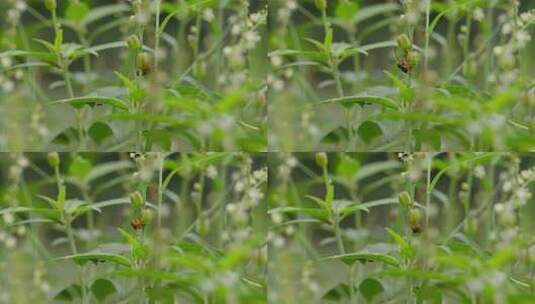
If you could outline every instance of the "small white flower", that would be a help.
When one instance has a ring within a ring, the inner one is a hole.
[[[210,22],[214,20],[215,16],[213,10],[211,8],[207,8],[209,9],[204,10],[203,15],[204,20],[207,20],[205,21]]]
[[[485,176],[485,168],[483,166],[479,165],[475,167],[474,172],[475,176],[481,179],[482,178]]]
[[[475,9],[474,12],[473,16],[475,20],[480,22],[485,18],[483,9],[478,7],[478,8]]]
[[[213,179],[217,177],[218,172],[216,167],[212,165],[211,165],[206,169],[206,173],[208,177],[209,178]]]
[[[22,11],[26,10],[27,6],[26,2],[23,0],[17,0],[15,4],[15,8],[20,11]]]
[[[279,224],[282,223],[283,219],[283,217],[281,213],[277,212],[273,213],[271,215],[272,222],[275,224]]]
[[[16,238],[12,236],[10,236],[5,240],[5,244],[8,249],[12,249],[16,246],[17,242]]]
[[[505,181],[502,187],[502,189],[504,192],[508,192],[511,191],[512,187],[512,183],[510,181],[506,181],[506,183]]]
[[[17,161],[18,165],[23,168],[27,168],[29,165],[30,164],[28,159],[26,157],[22,156],[17,159]]]
[[[244,190],[245,186],[245,185],[242,181],[238,181],[235,185],[234,191],[235,190],[237,192],[242,192]]]
[[[13,223],[15,219],[12,213],[10,212],[8,212],[3,214],[3,219],[5,223],[9,225]]]
[[[24,236],[26,233],[26,227],[21,225],[21,226],[18,227],[16,231],[17,235],[22,236]]]

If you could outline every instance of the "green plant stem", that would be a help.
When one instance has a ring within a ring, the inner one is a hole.
[[[78,252],[74,237],[74,236],[70,222],[70,219],[67,219],[67,223],[65,223],[65,230],[69,241],[69,245],[73,254],[77,254]]]
[[[426,13],[426,22],[425,37],[425,41],[424,62],[424,72],[427,72],[428,66],[428,53],[429,47],[430,29],[430,18],[431,4],[431,0],[427,0]]]
[[[322,21],[324,29],[324,34],[327,35],[329,30],[330,25],[329,24],[328,19],[327,21],[327,16],[326,9],[324,9],[321,11],[322,17]]]
[[[157,75],[158,67],[158,59],[160,40],[160,24],[161,0],[156,0],[156,11],[155,32],[155,38],[154,59],[154,74]]]
[[[193,47],[193,58],[194,62],[196,62],[199,56],[200,33],[201,29],[200,30],[201,24],[201,16],[199,13],[196,17],[195,25],[197,30],[197,31],[195,34],[195,43]]]
[[[352,127],[352,115],[351,108],[344,108],[344,115],[346,120],[346,124],[348,135],[348,141],[346,149],[348,151],[351,149],[352,145],[353,132]]]
[[[429,225],[429,213],[431,194],[431,190],[430,186],[431,182],[432,160],[432,157],[431,152],[427,152],[427,169],[426,190],[426,206],[425,217],[426,229]]]
[[[87,212],[87,218],[88,228],[92,233],[95,227],[95,222],[94,215],[92,210],[91,210]],[[91,204],[92,204],[92,200],[89,194],[88,189],[88,185],[82,185],[81,189],[82,193],[82,195],[86,203]]]
[[[349,265],[348,268],[348,274],[349,284],[348,284],[350,296],[350,303],[355,303],[355,289],[354,287],[355,275],[354,271],[355,273],[354,265]]]
[[[159,166],[158,189],[158,228],[161,228],[162,211],[163,195],[163,194],[165,190],[163,186],[163,173],[164,161],[164,157],[163,153],[160,153],[160,158],[159,156],[160,162]]]
[[[339,225],[339,221],[337,215],[335,219],[334,218],[333,228],[335,235],[338,248],[338,249],[341,254],[345,254],[345,248],[344,246],[340,228]]]

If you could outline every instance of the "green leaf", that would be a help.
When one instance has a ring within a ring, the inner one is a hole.
[[[147,258],[149,254],[149,250],[147,246],[146,245],[142,243],[129,233],[121,228],[117,228],[125,240],[131,245],[132,251],[132,255],[135,259],[139,259],[143,260]]]
[[[127,121],[140,121],[154,123],[159,123],[164,124],[171,125],[175,127],[187,127],[190,122],[178,119],[169,116],[156,114],[142,113],[136,113],[118,112],[111,114],[102,116],[98,118],[99,120],[110,121],[116,120]]]
[[[92,168],[92,164],[90,161],[79,155],[77,155],[70,165],[68,171],[69,169],[69,174],[81,181],[86,177],[91,170]]]
[[[320,104],[333,103],[337,103],[345,107],[350,108],[357,104],[362,106],[363,105],[375,104],[387,108],[398,109],[398,104],[393,100],[389,98],[380,96],[360,95],[354,96],[349,96],[330,99],[320,102]]]
[[[122,110],[128,110],[128,105],[123,101],[119,99],[110,97],[90,96],[80,97],[64,99],[51,102],[49,103],[52,105],[65,104],[69,104],[78,109],[83,107],[84,105],[88,105],[92,107],[102,105],[106,105]]]
[[[511,294],[507,296],[507,303],[522,304],[530,304],[535,303],[535,294],[531,293],[514,293],[516,294]]]
[[[416,256],[416,252],[413,246],[406,240],[400,235],[393,230],[389,228],[385,228],[385,229],[394,241],[398,244],[399,248],[400,255],[403,257],[410,259],[414,258]]]
[[[353,18],[359,9],[359,7],[358,3],[354,0],[350,0],[348,1],[339,1],[335,11],[336,16],[346,22],[350,22]]]
[[[170,151],[172,146],[172,141],[170,132],[165,129],[153,129],[148,131],[144,132],[143,136],[146,138],[148,142],[148,146],[152,146],[153,144],[157,144],[161,149],[162,150],[166,151]]]
[[[279,49],[281,50],[276,50],[269,53],[269,56],[302,56],[321,63],[326,63],[328,62],[328,58],[325,52],[321,51],[305,51],[289,49]]]
[[[435,280],[440,281],[444,283],[457,283],[461,281],[460,277],[456,277],[450,273],[445,273],[433,271],[428,270],[424,271],[409,269],[405,270],[401,269],[390,269],[392,270],[387,270],[377,274],[379,275],[387,277],[406,278],[410,278],[422,280]]]
[[[341,156],[339,161],[336,167],[336,173],[338,176],[345,177],[349,179],[350,179],[355,175],[357,174],[360,168],[360,162],[359,160],[352,157],[344,154],[345,155]]]
[[[158,286],[154,287],[147,288],[147,293],[149,298],[151,302],[155,303],[168,304],[173,304],[175,303],[174,299],[174,295],[176,291],[174,288],[166,288]]]
[[[118,161],[108,162],[100,164],[94,165],[89,173],[86,177],[86,182],[89,182],[109,174],[129,169],[134,167],[133,162],[126,160]]]
[[[308,216],[319,220],[328,223],[330,223],[329,215],[327,211],[323,209],[315,208],[310,208],[290,207],[281,207],[269,210],[268,214],[277,213],[282,213],[299,214]]]
[[[38,214],[48,219],[52,220],[56,222],[61,222],[61,214],[59,210],[48,208],[40,208],[18,207],[9,207],[11,208],[7,208],[0,210],[0,215],[2,215],[8,213],[31,213]]]
[[[376,123],[372,121],[364,121],[359,127],[357,131],[357,132],[360,137],[364,142],[369,143],[373,141],[375,139],[381,136],[382,136],[383,132],[380,126]]]
[[[111,206],[126,204],[130,204],[130,199],[128,198],[120,198],[116,199],[112,199],[91,204],[92,207],[98,209]]]
[[[335,301],[339,301],[339,302],[350,297],[350,291],[349,286],[345,283],[340,283],[326,292],[322,297],[323,300]]]
[[[421,145],[425,143],[429,145],[434,151],[441,151],[441,135],[437,130],[431,129],[421,129],[419,130],[414,130],[414,136],[416,140],[417,144],[418,150],[421,150]]]
[[[385,199],[381,199],[362,203],[350,202],[350,204],[348,204],[341,210],[341,214],[342,218],[343,218],[357,211],[362,211],[369,212],[369,209],[375,207],[384,205],[397,204],[398,200],[394,198],[383,198]]]
[[[80,298],[81,298],[82,294],[82,290],[80,286],[76,284],[72,284],[60,291],[54,298],[54,300],[62,301],[75,302],[76,302],[75,299]]]
[[[145,93],[144,90],[131,80],[129,78],[118,72],[115,72],[116,76],[120,79],[124,86],[128,88],[130,100],[134,103],[138,103],[142,101],[145,97]]]
[[[90,10],[89,6],[86,3],[82,2],[74,1],[70,1],[66,10],[65,14],[67,18],[76,21],[80,21],[86,17]]]
[[[326,34],[324,39],[324,43],[323,43],[326,49],[331,49],[331,46],[333,42],[333,31],[332,27],[329,27]]]
[[[419,122],[423,122],[433,124],[439,124],[455,126],[464,124],[466,122],[459,118],[444,116],[446,115],[441,115],[431,114],[427,112],[407,112],[389,111],[380,114],[375,117],[376,119],[393,120],[399,120]]]
[[[77,254],[56,258],[55,261],[68,260],[72,260],[78,264],[83,265],[90,261],[96,264],[102,262],[106,262],[122,266],[130,267],[131,265],[130,260],[123,256],[114,254],[96,252],[92,253],[85,253]]]
[[[113,136],[113,131],[106,123],[100,122],[96,122],[89,128],[88,132],[92,140],[98,144],[102,143],[104,140],[112,136]]]
[[[371,301],[376,297],[382,293],[383,293],[385,289],[384,288],[382,284],[379,280],[372,278],[365,278],[359,285],[359,290],[360,292],[367,301]]]
[[[197,256],[205,258],[209,260],[216,261],[220,259],[223,255],[222,252],[210,247],[209,245],[199,240],[192,241],[184,240],[179,242],[171,247],[174,251],[181,255],[188,255]]]
[[[122,3],[118,4],[99,6],[91,9],[89,13],[86,14],[82,22],[83,25],[86,26],[91,23],[106,17],[128,11],[132,8],[128,5]]]
[[[124,277],[131,278],[145,278],[162,281],[170,281],[178,283],[187,284],[192,284],[192,278],[185,274],[179,274],[171,272],[158,271],[150,270],[140,270],[128,269],[126,270],[117,271],[110,273],[110,276]]]
[[[376,162],[364,165],[361,167],[355,179],[358,181],[386,171],[393,170],[400,168],[400,162],[392,160],[393,161],[386,161]]]
[[[341,142],[346,141],[349,139],[349,133],[348,129],[342,126],[340,126],[325,135],[321,140],[321,142],[328,143],[336,144]]]
[[[58,31],[57,29],[57,33],[54,40],[54,49],[56,53],[59,53],[61,49],[63,42],[63,30],[59,29]]]
[[[398,87],[400,96],[402,101],[407,102],[411,102],[413,101],[415,97],[415,93],[414,89],[410,87],[404,82],[396,76],[391,73],[387,71],[383,71],[396,87]]]
[[[392,3],[386,3],[388,4],[367,5],[359,10],[354,16],[352,22],[355,24],[359,23],[369,18],[376,16],[380,14],[384,14],[399,10],[399,5]]]
[[[117,292],[117,290],[114,284],[110,280],[106,279],[98,279],[93,282],[93,283],[91,287],[91,290],[93,294],[99,301],[103,301],[104,299],[112,294]]]
[[[355,253],[351,253],[332,256],[327,257],[320,259],[320,261],[335,260],[340,260],[349,266],[353,265],[354,263],[358,261],[362,263],[373,262],[380,262],[392,266],[396,267],[400,267],[400,262],[394,257],[389,255],[376,253],[362,252],[357,252]]]
[[[73,127],[70,127],[57,134],[52,141],[53,143],[61,145],[66,145],[72,142],[76,142],[79,138],[79,133],[77,129]]]
[[[415,288],[415,293],[419,302],[420,300],[422,303],[426,303],[441,304],[442,302],[442,292],[439,288],[432,286],[420,286]]]

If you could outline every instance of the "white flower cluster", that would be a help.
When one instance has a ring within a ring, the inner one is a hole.
[[[489,81],[497,80],[504,85],[509,85],[515,81],[518,73],[517,69],[518,63],[516,57],[517,54],[525,48],[532,38],[528,31],[528,27],[535,23],[535,10],[533,10],[519,14],[518,11],[518,1],[511,8],[507,15],[501,15],[498,19],[503,25],[501,29],[501,39],[504,43],[493,48],[493,52],[497,59],[498,64],[504,73],[500,73],[496,79],[489,79]]]
[[[18,24],[22,14],[27,8],[27,4],[25,0],[8,0],[8,4],[9,3],[11,8],[9,8],[6,12],[6,19],[9,25],[14,26]]]
[[[406,167],[406,171],[402,173],[402,176],[412,182],[416,182],[420,178],[425,167],[425,153],[411,153],[401,152],[403,153],[398,153],[398,157],[404,162]]]
[[[403,24],[410,25],[416,25],[419,21],[424,12],[426,11],[429,0],[403,0],[402,2],[404,14],[400,16],[400,20]]]
[[[286,23],[289,19],[292,13],[298,8],[298,2],[294,0],[290,0],[283,3],[285,4],[281,6],[277,11],[277,16],[279,20],[280,21]]]
[[[253,211],[263,200],[265,195],[267,179],[267,168],[263,168],[256,170],[252,170],[252,161],[249,157],[245,157],[244,164],[240,171],[233,174],[232,179],[234,183],[235,201],[227,204],[225,209],[229,217],[229,221],[230,225],[229,230],[224,232],[223,238],[228,242],[230,246],[238,246],[245,242],[253,236],[253,231],[250,225],[251,217]]]
[[[15,88],[16,81],[20,80],[24,77],[24,73],[22,69],[13,69],[14,62],[12,57],[2,56],[0,59],[0,91],[3,91],[5,93],[11,93]],[[6,48],[14,48],[14,38],[8,38],[9,34],[9,30],[6,36],[6,41],[2,41],[8,44]],[[2,43],[0,43],[0,47],[2,47]]]
[[[151,181],[155,172],[160,168],[163,157],[161,153],[155,152],[149,152],[145,153],[130,153],[130,157],[134,160],[137,166],[138,170],[134,173],[134,177],[140,181],[146,183]]]
[[[530,184],[535,181],[535,167],[524,170],[519,170],[520,162],[517,157],[513,157],[512,164],[507,172],[500,174],[500,180],[502,183],[502,190],[504,194],[504,200],[494,205],[494,209],[498,222],[504,229],[499,230],[499,234],[495,236],[501,246],[505,246],[515,240],[518,235],[518,211],[520,207],[525,206],[532,197],[532,193],[529,189]]]
[[[33,275],[33,282],[34,286],[37,286],[42,293],[46,295],[51,291],[51,287],[48,281],[44,280],[44,278],[46,274],[46,268],[43,262],[39,261],[40,262],[37,262],[34,268]]]
[[[298,165],[298,161],[294,156],[290,154],[285,159],[280,165],[278,169],[278,172],[279,176],[285,180],[290,176],[293,169]]]
[[[223,53],[233,71],[230,75],[220,75],[218,83],[228,85],[228,89],[232,90],[244,84],[249,76],[243,68],[246,64],[248,52],[255,49],[258,43],[261,39],[259,32],[259,27],[267,23],[267,8],[255,13],[249,13],[248,6],[245,6],[243,12],[239,15],[234,15],[229,18],[230,23],[232,24],[231,29],[232,43],[223,48]]]
[[[129,0],[132,6],[135,14],[130,17],[131,21],[135,22],[138,26],[142,27],[147,25],[150,21],[151,16],[151,12],[152,6],[150,10],[147,3],[146,3],[142,0]]]

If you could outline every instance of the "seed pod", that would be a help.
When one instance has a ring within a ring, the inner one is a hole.
[[[324,152],[319,152],[321,153],[316,153],[315,160],[317,165],[323,168],[324,167],[326,167],[328,163],[328,158],[326,153]]]
[[[210,229],[210,223],[209,219],[204,216],[203,216],[198,220],[197,225],[197,231],[201,236],[205,236],[209,233]]]
[[[143,197],[140,192],[136,191],[130,195],[130,201],[132,205],[136,208],[142,208],[144,204],[144,200]]]
[[[317,8],[321,11],[325,10],[327,7],[327,0],[315,0],[315,4]]]
[[[132,36],[128,37],[127,42],[128,48],[131,50],[139,50],[141,47],[141,43],[139,39],[136,35],[130,35]]]
[[[147,53],[146,52],[138,53],[137,60],[139,70],[143,76],[148,75],[150,72],[152,68],[152,60],[151,56]]]
[[[413,233],[420,233],[422,230],[420,223],[422,215],[421,214],[420,210],[416,209],[417,208],[413,208],[409,210],[408,217],[409,225]]]
[[[408,36],[405,34],[401,34],[397,39],[397,47],[405,51],[408,51],[412,49],[412,43]]]
[[[206,74],[206,66],[203,62],[199,62],[194,65],[194,73],[195,77],[199,79],[203,79]]]
[[[154,217],[152,210],[148,209],[143,209],[141,213],[141,221],[143,225],[147,225],[151,223]]]
[[[58,167],[60,163],[60,158],[58,153],[56,152],[52,152],[48,154],[47,159],[50,166],[54,168]]]
[[[136,217],[131,221],[131,225],[134,230],[138,230],[143,229],[144,224],[143,224],[142,220],[138,217]]]
[[[407,60],[408,64],[412,67],[416,66],[419,63],[420,59],[420,55],[418,52],[414,51],[410,51],[407,55]]]
[[[468,60],[463,66],[463,73],[465,77],[473,77],[476,75],[477,71],[477,65],[475,61],[473,60]]]
[[[400,205],[405,208],[411,208],[413,207],[413,203],[412,198],[408,192],[406,190],[398,195],[398,200]]]
[[[477,232],[477,228],[478,222],[476,218],[472,217],[471,217],[466,220],[466,221],[463,228],[464,228],[464,232],[469,235],[472,235],[476,233]]]
[[[56,10],[57,6],[57,4],[56,0],[45,0],[45,5],[46,9],[50,10],[48,11],[52,11]]]

